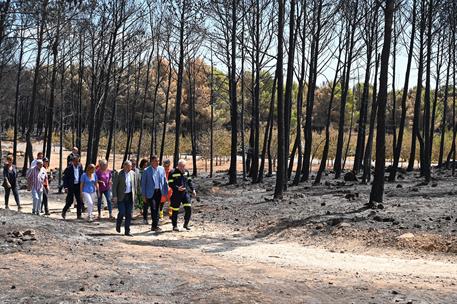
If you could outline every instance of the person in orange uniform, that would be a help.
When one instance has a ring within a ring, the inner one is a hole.
[[[165,203],[166,202],[168,202],[169,204],[168,211],[168,215],[171,220],[172,214],[172,209],[170,205],[170,200],[172,194],[172,190],[170,186],[168,189],[168,193],[165,197],[165,195],[162,196],[160,206],[160,211],[159,215],[160,219],[163,219],[163,211]],[[170,170],[171,163],[169,159],[163,161],[163,166],[165,170],[165,174],[167,182],[168,182]]]

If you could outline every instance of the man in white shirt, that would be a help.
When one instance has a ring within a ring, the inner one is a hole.
[[[112,193],[113,197],[112,200],[114,203],[118,202],[118,207],[119,211],[116,222],[116,231],[120,233],[122,223],[125,217],[125,236],[132,236],[130,232],[130,226],[132,217],[133,205],[134,200],[135,202],[136,194],[137,180],[135,174],[132,170],[132,164],[130,161],[126,161],[123,166],[123,170],[116,175],[113,180]]]
[[[81,198],[80,185],[80,179],[83,173],[83,169],[80,163],[79,156],[75,156],[72,160],[71,164],[67,167],[63,173],[63,186],[65,190],[65,193],[67,193],[65,206],[62,211],[62,218],[65,219],[67,212],[72,205],[75,198],[77,204],[77,218],[80,219],[82,218],[83,206],[83,202]]]

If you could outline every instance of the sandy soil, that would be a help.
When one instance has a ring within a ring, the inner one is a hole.
[[[196,178],[200,199],[194,202],[193,231],[173,233],[168,219],[162,223],[163,233],[152,234],[137,213],[132,230],[134,238],[118,235],[114,230],[114,223],[105,219],[91,223],[76,220],[73,212],[65,222],[59,218],[64,196],[52,193],[50,218],[30,215],[29,193],[23,191],[24,215],[11,210],[0,210],[0,253],[2,257],[0,268],[0,303],[302,303],[457,303],[457,258],[455,195],[457,191],[454,179],[446,172],[435,172],[436,181],[424,187],[414,175],[405,176],[399,182],[387,185],[385,203],[376,210],[365,207],[370,187],[351,182],[334,181],[328,175],[326,184],[317,187],[306,184],[291,188],[282,201],[272,201],[274,178],[268,179],[260,186],[241,181],[237,186],[226,186],[226,176],[218,175],[216,179]]]

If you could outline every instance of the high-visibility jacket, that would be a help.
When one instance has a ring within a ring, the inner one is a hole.
[[[192,178],[188,170],[182,172],[177,168],[169,173],[168,183],[171,188],[173,192],[171,199],[172,202],[180,202],[183,200],[183,196],[187,196],[187,198],[190,198],[189,191],[195,191],[192,182]],[[178,188],[180,187],[184,187],[187,189],[184,191],[179,191]]]

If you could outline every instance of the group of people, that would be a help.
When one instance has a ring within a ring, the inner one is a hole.
[[[82,219],[83,212],[87,211],[87,218],[90,223],[94,220],[94,207],[97,203],[98,219],[102,217],[103,203],[103,197],[105,198],[110,220],[116,219],[116,231],[120,233],[122,224],[124,223],[124,234],[131,237],[130,229],[134,207],[140,205],[143,215],[143,224],[149,225],[148,217],[149,213],[152,221],[150,231],[161,232],[159,223],[164,217],[164,206],[168,202],[168,215],[171,220],[173,231],[181,231],[178,227],[178,216],[181,205],[184,209],[184,222],[183,229],[190,230],[189,224],[191,216],[191,196],[196,194],[192,181],[192,177],[187,169],[185,160],[179,160],[176,168],[172,169],[170,160],[165,160],[162,167],[157,156],[151,156],[150,161],[142,159],[138,169],[135,160],[125,160],[121,172],[110,171],[107,160],[100,160],[98,165],[89,164],[85,171],[80,162],[79,150],[75,146],[67,159],[68,165],[63,174],[63,187],[66,194],[65,205],[60,216],[65,220],[68,211],[76,200],[76,207],[77,219]],[[49,215],[48,201],[49,183],[51,179],[48,173],[49,162],[40,151],[32,162],[30,168],[27,172],[27,180],[28,190],[31,191],[33,204],[32,214],[38,215],[44,211],[44,215]],[[18,193],[17,171],[13,163],[13,155],[8,155],[3,173],[3,186],[5,190],[5,207],[8,208],[9,198],[12,192],[19,210],[22,210]],[[117,204],[118,210],[117,218],[113,217],[113,204]]]
[[[178,216],[181,203],[185,211],[183,228],[187,230],[191,229],[189,225],[191,214],[191,195],[197,196],[196,194],[189,171],[185,168],[186,163],[183,159],[178,161],[178,165],[176,169],[170,169],[171,164],[169,160],[165,160],[163,164],[165,166],[160,166],[157,156],[152,156],[149,164],[146,159],[141,161],[139,170],[134,165],[131,161],[126,161],[123,166],[123,170],[114,176],[112,188],[112,198],[113,202],[117,202],[119,211],[116,221],[116,231],[120,233],[122,224],[125,218],[124,227],[124,234],[131,237],[130,228],[134,203],[137,199],[141,199],[143,204],[143,223],[148,225],[148,214],[150,211],[152,223],[151,226],[151,231],[160,232],[159,222],[163,217],[163,211],[165,203],[169,203],[168,209],[172,224],[173,231],[179,231],[178,224]]]
[[[35,160],[32,161],[30,169],[27,172],[27,188],[32,194],[32,214],[37,214],[43,213],[46,215],[50,215],[48,205],[48,200],[49,182],[51,178],[48,176],[49,160],[42,155],[44,154],[40,152]],[[14,164],[14,159],[12,154],[7,155],[5,164],[3,170],[3,185],[5,192],[5,208],[9,210],[9,199],[12,192],[18,211],[22,211],[18,189],[18,175],[16,166]]]

